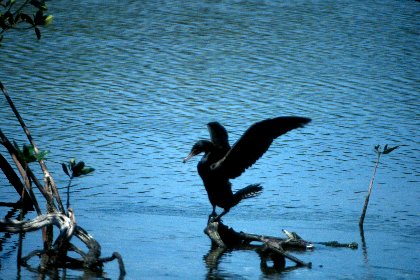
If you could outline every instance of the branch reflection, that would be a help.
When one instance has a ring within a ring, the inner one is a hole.
[[[302,267],[295,265],[286,267],[286,261],[284,257],[269,250],[265,249],[260,246],[246,245],[240,246],[236,248],[223,248],[216,246],[212,245],[210,249],[207,254],[202,257],[204,261],[207,269],[206,279],[225,279],[227,275],[225,271],[221,271],[219,267],[222,257],[227,254],[232,254],[236,251],[251,250],[255,251],[258,255],[260,259],[260,267],[262,274],[266,276],[269,275],[282,274],[280,273],[291,271]]]

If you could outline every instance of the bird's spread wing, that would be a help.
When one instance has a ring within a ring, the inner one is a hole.
[[[237,177],[245,171],[249,167],[255,163],[268,149],[273,141],[275,139],[281,135],[286,133],[291,130],[301,127],[311,121],[310,119],[301,117],[278,117],[276,118],[263,120],[252,125],[233,146],[229,151],[224,158],[213,164],[211,168],[215,171],[223,173],[227,176],[232,179]]]
[[[212,143],[221,150],[223,150],[226,152],[231,149],[230,148],[230,147],[228,139],[228,134],[226,130],[220,123],[216,122],[211,122],[207,124],[207,125]]]

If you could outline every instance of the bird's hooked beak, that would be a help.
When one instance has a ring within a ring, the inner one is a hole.
[[[200,153],[199,152],[199,151],[195,149],[193,149],[188,155],[188,156],[184,158],[182,162],[185,163],[190,159]]]

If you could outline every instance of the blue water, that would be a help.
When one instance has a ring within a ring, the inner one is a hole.
[[[419,3],[412,1],[218,1],[88,1],[81,2],[53,1],[48,3],[55,20],[51,26],[42,29],[42,40],[37,41],[32,31],[6,33],[0,51],[0,79],[7,88],[40,148],[49,151],[47,164],[59,186],[63,199],[67,182],[60,164],[74,157],[97,169],[92,175],[76,179],[70,195],[78,223],[92,234],[102,245],[104,257],[118,250],[124,258],[129,279],[201,279],[218,276],[223,279],[416,279],[420,278],[418,241],[420,236],[419,207],[419,113],[420,81]],[[260,196],[243,202],[226,215],[223,222],[239,231],[281,236],[282,228],[297,232],[307,240],[322,241],[359,242],[359,250],[339,249],[317,246],[313,252],[295,253],[300,259],[313,263],[313,269],[300,269],[267,276],[261,270],[257,253],[250,251],[233,251],[223,256],[216,270],[211,270],[202,259],[210,251],[210,242],[203,232],[211,208],[196,169],[196,159],[185,165],[181,162],[196,140],[208,137],[206,123],[217,120],[227,127],[232,145],[253,122],[280,115],[297,115],[313,118],[311,125],[280,137],[257,163],[233,183],[235,189],[254,183],[262,183],[265,192]],[[400,145],[399,149],[381,158],[365,222],[366,248],[362,250],[358,222],[376,158],[373,148],[376,144]],[[25,269],[18,272],[15,265],[17,236],[6,239],[0,250],[0,279],[37,278],[37,274]],[[0,98],[1,130],[22,145],[26,139],[4,98]],[[24,254],[42,246],[40,233],[30,233],[24,239]],[[17,198],[15,192],[0,175],[1,201],[14,202]],[[114,279],[119,275],[116,263],[106,264],[104,277]],[[84,271],[59,271],[69,279],[80,279]],[[9,209],[1,206],[2,218]]]

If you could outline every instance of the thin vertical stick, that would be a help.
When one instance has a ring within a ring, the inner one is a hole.
[[[378,156],[377,157],[376,166],[375,164],[373,175],[368,189],[368,193],[366,197],[363,209],[359,222],[359,227],[363,229],[363,225],[367,209],[370,197],[371,192],[376,174],[376,171],[379,164],[379,160],[381,155],[381,151],[377,151]]]
[[[70,207],[70,188],[73,177],[73,175],[72,175],[69,180],[69,182],[67,186],[67,209],[71,208]]]
[[[18,270],[21,263],[23,246],[23,232],[19,232],[18,248],[17,255],[17,260]],[[24,213],[24,202],[23,204],[24,198],[25,189],[22,189],[21,200],[21,207],[19,217],[20,222],[22,219],[23,221]],[[39,215],[41,214],[39,213],[38,213]]]

